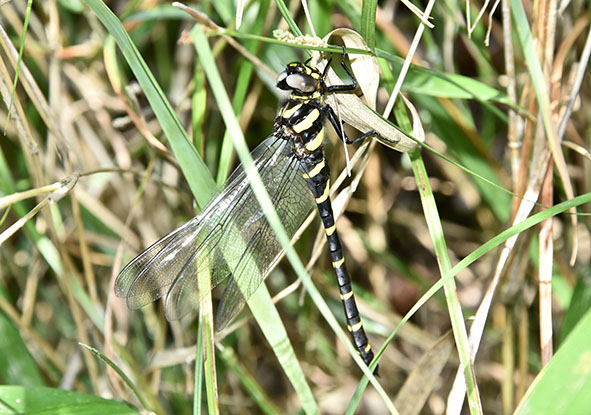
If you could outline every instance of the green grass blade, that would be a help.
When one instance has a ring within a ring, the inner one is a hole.
[[[203,129],[205,122],[205,117],[207,101],[207,92],[205,82],[205,75],[196,60],[194,67],[194,76],[195,90],[192,95],[192,121],[193,143],[202,160],[204,156],[205,138],[203,133]]]
[[[201,313],[198,318],[198,326],[196,342],[195,367],[195,372],[193,396],[193,415],[199,415],[202,413],[201,408],[203,379],[204,371],[204,360],[203,358],[204,354],[202,329],[201,329],[203,317],[202,319]]]
[[[283,0],[275,0],[275,2],[283,18],[284,18],[293,34],[297,36],[302,36],[303,34],[290,14],[289,10],[287,6]]]
[[[217,385],[214,342],[213,311],[211,291],[211,282],[210,275],[201,274],[198,283],[200,292],[208,293],[203,299],[200,304],[200,320],[199,334],[203,337],[201,346],[203,349],[202,357],[204,361],[203,371],[204,375],[206,395],[208,404],[207,408],[210,415],[216,415],[220,414],[218,396],[219,394]]]
[[[362,3],[361,18],[361,22],[360,33],[370,50],[374,50],[376,42],[375,24],[376,18],[377,4],[377,0],[364,0]]]
[[[550,361],[537,376],[514,413],[516,415],[553,414],[581,414],[588,413],[591,406],[591,383],[590,368],[591,344],[588,339],[591,331],[591,312],[588,311],[571,332]]]
[[[444,285],[449,314],[457,349],[460,359],[460,363],[464,371],[467,392],[468,404],[472,414],[482,413],[482,407],[470,355],[470,350],[467,333],[454,279],[450,279]],[[426,219],[443,278],[450,269],[451,265],[437,208],[429,182],[427,172],[419,151],[414,149],[409,154],[420,194]]]
[[[131,380],[112,360],[102,353],[95,348],[79,342],[80,345],[88,350],[104,362],[113,369],[130,388],[134,393],[144,408],[150,409],[150,407],[144,398],[140,391]]]
[[[5,386],[0,386],[0,415],[8,414],[51,415],[102,415],[106,414],[115,415],[140,415],[141,412],[125,403],[117,401],[104,399],[93,395],[54,388],[42,387]]]
[[[10,320],[4,313],[0,312],[0,350],[3,350],[0,354],[0,377],[5,384],[19,384],[27,386],[38,386],[45,385],[41,374],[18,330]],[[0,295],[4,296],[4,291]]]

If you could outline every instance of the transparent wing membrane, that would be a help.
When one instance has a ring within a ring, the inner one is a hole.
[[[246,245],[225,288],[216,318],[216,326],[218,330],[223,329],[235,316],[240,310],[246,301],[254,292],[268,273],[283,250],[268,222],[259,207],[257,214],[250,217],[248,226],[250,230]],[[267,179],[262,175],[270,194],[274,205],[290,238],[295,233],[313,206],[313,200],[297,166],[295,159],[286,158],[284,165],[280,166],[280,174]],[[260,206],[254,199],[253,204]]]
[[[199,278],[210,278],[210,289],[214,288],[229,277],[216,318],[216,329],[221,330],[240,310],[269,272],[272,266],[282,252],[282,248],[271,229],[251,188],[241,165],[234,172],[199,215],[156,242],[131,262],[122,270],[115,283],[116,296],[125,298],[129,309],[137,309],[165,295],[165,312],[167,319],[174,320],[180,318],[196,308],[206,294],[199,289]],[[301,173],[298,160],[291,153],[291,145],[283,139],[271,135],[252,152],[255,165],[289,236],[293,236],[315,204]]]

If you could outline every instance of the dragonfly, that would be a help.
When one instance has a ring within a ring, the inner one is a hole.
[[[216,314],[215,323],[216,331],[221,331],[236,316],[282,255],[283,250],[252,190],[244,168],[239,165],[199,214],[146,249],[122,269],[115,282],[115,292],[118,297],[124,298],[129,309],[138,309],[160,298],[164,298],[165,317],[171,321],[181,318],[196,308],[208,293],[198,279],[210,278],[209,290],[227,280]],[[373,135],[386,139],[372,130],[353,140],[348,139],[334,109],[325,101],[329,94],[356,91],[358,83],[345,62],[344,50],[341,65],[351,80],[350,84],[326,85],[325,80],[332,56],[322,72],[308,63],[291,62],[278,77],[276,84],[279,89],[290,92],[289,99],[279,108],[271,134],[252,151],[251,155],[260,176],[288,235],[292,237],[316,205],[323,225],[351,339],[356,349],[368,366],[373,359],[374,354],[365,332],[352,289],[351,280],[346,267],[329,195],[330,173],[323,147],[326,120],[330,122],[340,139],[347,144],[352,144]]]

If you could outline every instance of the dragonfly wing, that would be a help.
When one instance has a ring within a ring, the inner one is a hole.
[[[222,330],[238,313],[248,299],[259,286],[283,253],[283,249],[255,198],[256,205],[259,213],[251,218],[256,218],[256,224],[251,225],[253,230],[245,250],[234,269],[226,287],[216,317],[216,330]],[[286,232],[290,238],[294,235],[314,206],[313,198],[301,173],[298,160],[294,157],[286,157],[281,164],[271,171],[262,171],[261,175]]]
[[[187,258],[191,256],[197,237],[202,226],[202,220],[197,216],[153,244],[123,268],[115,281],[115,292],[117,296],[126,298],[127,306],[131,309],[137,309],[163,296],[168,290],[175,276],[182,268]]]
[[[261,283],[283,250],[269,226],[265,216],[246,179],[246,187],[237,196],[232,198],[234,203],[226,207],[227,213],[222,220],[212,219],[222,228],[220,241],[207,257],[200,254],[196,261],[208,261],[210,266],[224,267],[223,272],[215,268],[210,268],[212,275],[212,287],[217,284],[229,274],[232,276],[224,292],[216,319],[216,330],[220,330],[240,311],[245,301]],[[291,145],[284,140],[272,136],[264,142],[273,150],[263,163],[257,163],[257,168],[264,184],[280,216],[289,236],[294,234],[314,205],[313,199],[299,170],[299,162],[292,155]],[[196,266],[187,264],[186,268],[180,272],[168,292],[165,307],[168,319],[177,318],[189,312],[201,299],[198,283],[194,276]],[[241,165],[237,170],[243,172]]]
[[[213,280],[212,288],[229,275],[224,259],[218,255],[209,256],[214,252],[222,236],[223,224],[231,214],[233,204],[239,204],[242,196],[249,187],[243,169],[237,169],[213,197],[200,214],[153,244],[122,269],[115,282],[115,292],[117,296],[125,298],[129,309],[137,309],[165,295],[170,289],[173,282],[182,271],[191,272],[195,281],[206,263],[200,259],[209,257],[208,268],[214,271],[212,275]],[[254,150],[252,154],[257,166],[265,165],[277,150],[271,145],[277,140],[270,136]],[[204,295],[198,295],[199,300]]]

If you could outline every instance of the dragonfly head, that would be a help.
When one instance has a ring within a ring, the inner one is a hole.
[[[277,87],[283,90],[292,91],[299,95],[312,95],[316,92],[323,90],[323,86],[322,73],[314,67],[298,62],[293,62],[288,64],[284,72],[279,75],[277,79]]]

